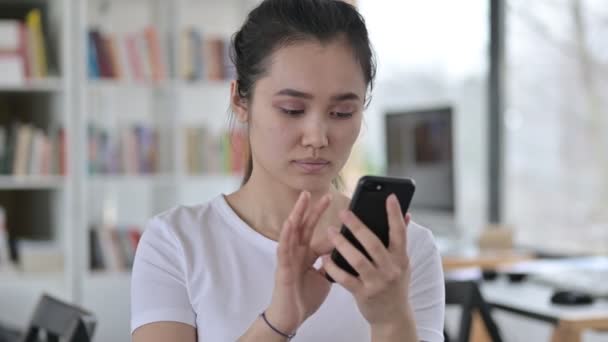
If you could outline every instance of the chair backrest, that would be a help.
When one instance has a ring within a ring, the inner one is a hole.
[[[22,342],[38,342],[41,334],[46,336],[46,341],[53,342],[57,341],[76,342],[90,342],[96,325],[96,318],[90,313],[78,307],[64,302],[45,294],[40,300],[32,317],[30,324],[23,337]]]
[[[462,312],[457,342],[468,342],[471,332],[471,328],[474,311],[478,311],[489,335],[493,342],[502,342],[498,327],[492,318],[490,306],[485,301],[479,289],[478,284],[474,281],[448,281],[446,283],[446,305],[458,305],[462,307]]]

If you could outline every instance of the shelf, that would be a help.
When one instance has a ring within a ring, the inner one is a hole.
[[[220,90],[225,89],[229,90],[231,80],[198,80],[194,81],[178,80],[166,80],[154,83],[152,82],[137,82],[121,80],[107,79],[96,79],[94,80],[88,80],[87,85],[90,89],[109,90],[127,90],[131,89],[142,90],[166,90],[170,88],[174,88],[180,90],[211,90],[216,89]]]
[[[121,80],[107,79],[97,79],[93,80],[88,80],[86,84],[89,89],[106,90],[128,90],[132,89],[139,90],[146,90],[150,91],[155,90],[165,90],[171,87],[171,81],[167,80],[154,83],[150,82],[137,82]]]
[[[174,177],[169,174],[135,174],[131,175],[91,175],[89,179],[89,184],[93,186],[102,186],[110,184],[117,185],[123,184],[152,185],[154,184],[159,185],[171,185],[174,181]]]
[[[0,176],[0,190],[33,190],[46,189],[50,190],[63,188],[65,184],[65,177],[61,176],[17,176],[7,175],[5,176]]]
[[[94,270],[96,271],[89,271],[86,276],[89,280],[96,281],[129,281],[131,277],[131,270],[117,271]]]
[[[179,177],[179,182],[209,182],[213,183],[218,182],[234,182],[239,183],[243,177],[240,175],[229,174],[215,173],[207,173],[209,174],[186,175]]]
[[[17,271],[5,271],[0,267],[0,289],[4,287],[9,288],[18,288],[29,287],[36,288],[55,287],[65,282],[65,274],[60,272],[58,273],[53,272],[51,273],[25,273]]]
[[[60,92],[63,90],[62,79],[53,77],[49,78],[37,80],[27,80],[20,84],[4,84],[0,81],[0,92]]]
[[[230,89],[231,80],[201,80],[191,81],[179,80],[174,82],[177,88],[182,89]]]

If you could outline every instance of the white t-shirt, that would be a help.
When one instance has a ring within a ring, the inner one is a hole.
[[[277,242],[262,236],[241,220],[228,204],[222,194],[206,204],[196,206],[175,208],[152,218],[139,243],[132,272],[131,307],[131,331],[145,324],[160,321],[182,322],[196,327],[199,341],[209,342],[234,341],[243,334],[270,302],[274,281]],[[408,228],[407,246],[412,270],[409,297],[414,313],[419,340],[431,342],[443,341],[444,310],[445,306],[444,281],[440,257],[430,232],[412,222]],[[358,310],[353,296],[339,285],[334,284],[325,302],[298,330],[294,341],[370,341],[369,325]]]

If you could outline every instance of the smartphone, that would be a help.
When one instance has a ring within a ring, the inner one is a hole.
[[[415,191],[415,183],[413,179],[407,178],[399,178],[375,176],[371,176],[367,175],[360,178],[358,182],[350,204],[349,209],[381,240],[385,247],[389,247],[389,230],[388,217],[386,209],[386,201],[388,196],[393,193],[396,195],[402,211],[405,214],[408,210]],[[340,267],[354,276],[359,275],[335,248],[331,254],[332,260]],[[348,240],[370,260],[373,260],[368,253],[345,225],[342,225],[340,233]],[[335,282],[330,276],[326,274],[327,279],[332,282]]]

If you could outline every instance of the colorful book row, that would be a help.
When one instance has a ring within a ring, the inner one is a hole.
[[[186,166],[186,170],[188,174],[195,175],[205,173],[241,173],[244,169],[246,145],[246,137],[244,133],[240,131],[225,132],[219,135],[211,133],[204,125],[200,127],[184,127]]]
[[[150,127],[140,124],[122,127],[116,130],[97,126],[90,124],[88,130],[88,167],[90,174],[148,174],[157,172],[159,169],[159,134],[156,128]]]
[[[65,175],[67,154],[66,149],[66,135],[63,128],[49,129],[49,133],[31,124],[16,122],[9,126],[0,126],[0,174],[19,176],[34,175]]]
[[[13,19],[0,19],[0,83],[20,83],[27,79],[40,78],[48,77],[47,47],[44,32],[42,25],[41,11],[38,9],[34,9],[28,12],[24,21]]]
[[[103,226],[93,226],[89,231],[89,244],[90,249],[89,264],[91,270],[122,271],[131,269],[135,255],[136,250],[143,230],[138,226]]]

